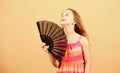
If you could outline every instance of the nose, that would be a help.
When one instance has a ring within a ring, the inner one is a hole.
[[[62,15],[61,18],[64,18],[64,15]]]
[[[65,17],[65,15],[62,15],[61,18],[64,19]]]

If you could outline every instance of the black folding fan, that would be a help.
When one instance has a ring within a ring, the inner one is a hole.
[[[60,62],[65,53],[67,44],[67,39],[65,34],[62,28],[60,27],[55,23],[50,21],[44,20],[40,21],[39,22],[38,20],[37,25],[40,35],[42,42],[46,43],[46,45],[49,45],[48,51]]]

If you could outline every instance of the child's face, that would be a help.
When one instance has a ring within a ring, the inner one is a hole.
[[[61,14],[61,18],[60,23],[63,27],[63,25],[68,25],[76,23],[74,21],[74,17],[73,12],[69,10],[66,10]]]

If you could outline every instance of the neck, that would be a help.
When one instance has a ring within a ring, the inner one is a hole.
[[[64,31],[67,37],[72,36],[74,33],[75,35],[74,27],[68,26],[69,27],[64,27]]]

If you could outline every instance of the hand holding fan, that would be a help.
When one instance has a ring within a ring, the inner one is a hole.
[[[65,34],[62,28],[57,25],[56,23],[44,20],[43,21],[39,21],[37,22],[37,26],[39,31],[42,42],[47,43],[45,44],[49,45],[48,51],[60,62],[65,53],[67,44],[67,39]]]

